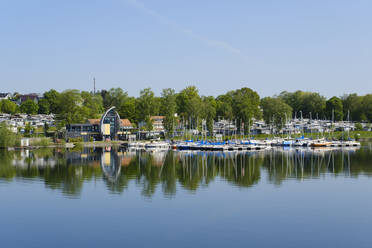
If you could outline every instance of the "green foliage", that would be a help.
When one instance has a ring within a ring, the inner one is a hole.
[[[38,112],[38,108],[39,108],[38,104],[33,101],[34,100],[29,99],[25,101],[20,105],[20,109],[21,113],[32,114],[37,114]]]
[[[244,124],[244,133],[246,134],[252,118],[257,118],[257,119],[261,118],[261,114],[259,106],[260,104],[260,98],[258,94],[254,91],[249,88],[242,88],[237,90],[232,93],[232,106],[234,113],[234,118],[238,120],[238,123],[243,122]],[[238,125],[238,129],[240,129],[240,125]]]
[[[32,137],[30,136],[34,133],[34,129],[29,122],[28,122],[25,127],[24,130],[24,134],[22,134],[26,137]]]
[[[208,96],[210,97],[202,97],[202,118],[206,120],[207,128],[209,132],[210,135],[213,135],[213,122],[215,118],[216,114],[216,110],[217,104],[215,98],[212,96]]]
[[[169,132],[167,133],[171,133],[174,131],[174,127],[176,120],[176,119],[175,115],[177,110],[176,95],[175,90],[170,88],[166,88],[168,89],[163,89],[161,96],[161,111],[165,118],[163,121],[164,128]]]
[[[310,117],[314,118],[318,116],[319,118],[323,118],[325,113],[326,105],[326,99],[318,93],[313,92],[309,92],[297,91],[293,93],[288,92],[284,91],[279,96],[285,103],[292,107],[293,111],[297,113],[297,112],[302,111],[303,117],[310,118]]]
[[[198,92],[198,89],[194,86],[188,86],[179,93],[176,98],[177,107],[177,111],[180,116],[188,123],[189,123],[189,128],[197,126],[196,120],[197,121],[201,114],[201,108],[202,102]]]
[[[17,141],[19,141],[19,137],[14,133],[10,130],[4,122],[0,122],[0,148],[16,146],[15,145],[20,142]]]
[[[49,109],[50,113],[55,113],[56,115],[59,111],[59,103],[60,103],[58,99],[60,95],[60,93],[53,89],[51,89],[43,94],[44,99],[48,102],[49,106]]]
[[[50,112],[50,105],[47,99],[43,98],[39,100],[38,105],[38,113],[41,114],[49,114]]]
[[[7,99],[3,99],[5,100],[2,100],[0,105],[1,109],[1,111],[2,113],[13,114],[17,112],[17,105],[12,101]]]
[[[340,98],[333,96],[335,97],[333,97],[326,101],[326,115],[327,119],[332,120],[332,114],[334,118],[333,120],[336,121],[342,121],[343,119],[343,106],[342,101]]]
[[[57,99],[58,119],[67,124],[77,123],[81,123],[85,121],[87,117],[87,114],[82,107],[83,100],[78,90],[66,90],[59,94]]]
[[[154,93],[150,88],[147,88],[140,91],[140,96],[137,98],[136,105],[137,120],[140,121],[144,121],[148,122],[148,120],[151,116],[155,114],[158,107],[159,107],[156,103],[157,100],[155,100]]]
[[[216,99],[216,116],[223,119],[232,120],[234,115],[234,112],[232,106],[232,101],[233,103],[232,97],[232,93],[234,92],[228,92],[227,94],[218,96]]]
[[[363,127],[361,123],[356,123],[355,126],[355,130],[358,131],[362,131],[363,129]]]
[[[287,104],[280,98],[276,98],[266,97],[261,100],[261,106],[263,109],[263,117],[266,123],[272,123],[278,128],[282,128],[284,121],[285,123],[285,119],[290,117],[292,113],[292,108]]]

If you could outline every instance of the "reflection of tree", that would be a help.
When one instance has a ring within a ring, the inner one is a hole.
[[[49,149],[30,151],[0,151],[0,180],[7,181],[17,178],[32,180],[42,180],[47,188],[60,191],[64,194],[72,196],[78,196],[82,189],[84,182],[96,179],[103,179],[109,191],[113,193],[123,193],[132,182],[139,186],[143,195],[147,197],[152,197],[159,187],[167,197],[175,196],[178,186],[190,191],[195,191],[201,187],[207,187],[215,180],[222,180],[240,187],[250,187],[260,181],[262,171],[266,171],[268,180],[274,183],[279,184],[288,178],[302,180],[308,178],[318,178],[322,175],[328,173],[332,175],[343,175],[355,177],[361,174],[372,175],[372,166],[369,165],[372,152],[367,149],[361,149],[356,151],[344,150],[337,151],[333,150],[277,150],[261,153],[224,153],[220,152],[200,153],[175,152],[171,151],[162,153],[128,152],[114,149],[110,151],[113,167],[108,171],[114,174],[103,173],[101,165],[102,149],[90,149],[80,151],[61,151]]]

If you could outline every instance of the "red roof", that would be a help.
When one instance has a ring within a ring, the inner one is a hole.
[[[131,122],[127,119],[121,119],[121,125],[124,126],[128,127],[132,127],[132,126]]]
[[[94,125],[99,125],[100,123],[100,119],[89,119],[88,118],[87,123]]]

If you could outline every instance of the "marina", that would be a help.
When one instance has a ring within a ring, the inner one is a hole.
[[[304,138],[296,139],[288,139],[276,138],[278,139],[264,140],[232,140],[223,142],[203,141],[195,141],[191,140],[179,141],[152,141],[132,142],[123,145],[129,149],[148,150],[166,150],[170,149],[183,151],[187,150],[194,151],[245,151],[266,150],[275,147],[297,147],[320,148],[337,148],[360,147],[361,143],[354,140],[342,141],[337,140],[317,139],[313,140]]]

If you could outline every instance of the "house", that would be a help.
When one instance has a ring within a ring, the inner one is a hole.
[[[151,116],[150,119],[151,120],[153,125],[153,129],[154,131],[163,132],[164,130],[164,122],[163,124],[165,117],[166,116]]]
[[[0,93],[0,101],[3,100],[10,99],[12,95],[10,94],[12,93]]]
[[[102,115],[101,119],[88,119],[85,123],[77,124],[72,124],[66,125],[66,139],[75,138],[81,138],[85,141],[94,140],[104,140],[108,139],[113,140],[119,139],[120,140],[126,139],[129,134],[130,136],[130,130],[133,128],[131,122],[127,119],[121,119],[117,112],[115,111],[115,107],[113,107],[108,110]]]
[[[29,94],[20,95],[17,100],[17,104],[19,104],[19,105],[23,103],[23,102],[27,100],[31,100],[35,102],[35,103],[39,103],[38,102],[42,97],[42,95],[41,94],[31,93]]]

